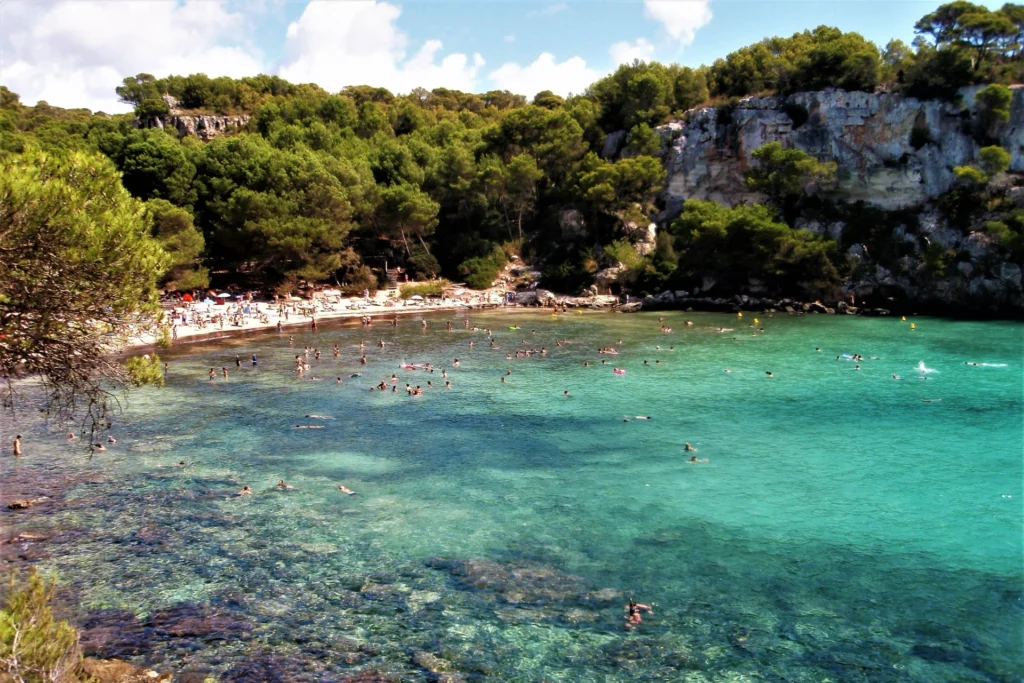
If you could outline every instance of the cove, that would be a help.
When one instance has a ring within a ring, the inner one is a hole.
[[[74,482],[48,514],[7,515],[7,527],[43,529],[51,536],[37,566],[56,576],[69,594],[88,650],[175,671],[195,671],[225,680],[342,680],[374,671],[415,680],[961,680],[1012,681],[1022,677],[1022,333],[1019,323],[989,323],[892,319],[666,313],[628,315],[574,312],[566,315],[473,314],[470,325],[492,330],[496,348],[454,314],[366,328],[348,323],[307,332],[192,344],[170,351],[167,387],[134,391],[114,431],[119,443],[89,459],[55,430],[15,415],[29,448],[20,464],[3,459],[3,477]],[[623,629],[623,605],[631,596],[655,609],[634,632]],[[323,353],[301,381],[291,369],[306,345]],[[368,391],[395,373],[399,392]],[[400,363],[433,363],[435,373],[400,370]],[[429,382],[423,397],[408,398],[402,388]],[[692,443],[705,463],[688,463],[683,443]],[[514,359],[516,349],[543,348],[548,352]],[[255,353],[259,368],[233,365]],[[359,341],[365,341],[368,364],[359,363]],[[232,496],[247,483],[254,495]],[[315,421],[325,429],[295,430]],[[360,494],[342,495],[338,482]],[[296,488],[276,490],[280,478]],[[620,355],[597,354],[612,345]]]

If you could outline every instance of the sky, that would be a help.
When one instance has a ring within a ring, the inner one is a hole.
[[[113,92],[125,76],[148,72],[156,76],[197,73],[238,77],[270,72],[293,82],[313,82],[333,93],[348,85],[370,84],[402,94],[416,87],[444,87],[472,92],[505,89],[530,97],[545,89],[564,95],[581,92],[592,82],[636,58],[697,67],[771,35],[785,35],[824,24],[859,33],[882,46],[892,38],[912,41],[914,23],[940,2],[861,0],[291,0],[0,0],[0,81],[30,105],[41,99],[60,107],[81,107],[113,113],[131,110]],[[994,9],[1002,3],[984,2]]]

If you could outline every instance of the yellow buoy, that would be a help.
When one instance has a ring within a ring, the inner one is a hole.
[[[910,329],[913,330],[917,329],[916,328],[914,323],[911,323],[910,325]]]
[[[753,322],[756,324],[760,323],[759,322],[758,318],[754,318]]]
[[[901,319],[902,322],[906,322],[906,317],[904,316],[902,316]]]
[[[738,312],[737,315],[738,317],[742,318],[742,312]]]

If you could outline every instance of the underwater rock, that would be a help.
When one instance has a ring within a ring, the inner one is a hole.
[[[80,670],[99,683],[158,683],[173,679],[173,674],[169,673],[160,674],[153,670],[135,666],[126,662],[117,659],[105,660],[86,657],[80,663]]]
[[[373,669],[363,671],[343,676],[339,679],[342,683],[398,683],[404,679],[401,675],[388,673],[383,673]]]
[[[452,665],[447,661],[433,654],[425,652],[417,651],[412,654],[411,660],[415,665],[432,673],[444,673],[453,671]]]
[[[146,621],[146,627],[153,629],[156,635],[161,636],[165,635],[179,638],[188,637],[199,638],[207,642],[215,640],[239,640],[250,628],[244,623],[227,615],[207,613],[204,608],[188,604],[184,604],[169,609],[152,613]]]
[[[556,602],[578,601],[586,592],[586,582],[582,577],[563,573],[551,567],[534,563],[503,564],[485,559],[452,560],[444,558],[431,558],[427,563],[430,567],[446,570],[462,588],[493,592],[508,604],[541,604]]]

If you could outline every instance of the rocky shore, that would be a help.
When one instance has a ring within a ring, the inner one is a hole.
[[[891,309],[851,305],[844,301],[824,303],[820,301],[803,302],[788,298],[777,299],[752,297],[747,295],[737,295],[725,298],[719,297],[701,297],[691,296],[688,292],[680,290],[675,292],[667,291],[655,296],[647,296],[641,301],[630,302],[617,307],[621,312],[633,312],[657,310],[678,310],[712,312],[735,312],[748,311],[774,313],[781,312],[792,314],[827,314],[883,316],[893,315]]]

